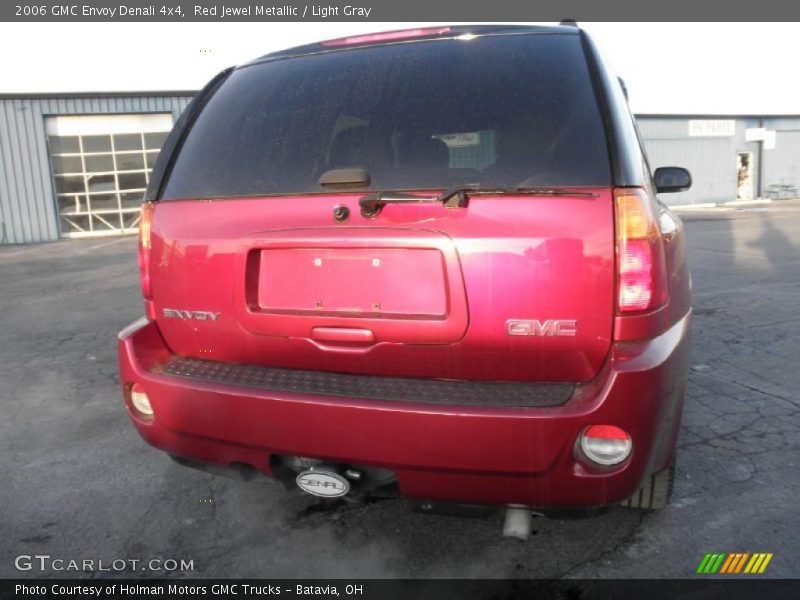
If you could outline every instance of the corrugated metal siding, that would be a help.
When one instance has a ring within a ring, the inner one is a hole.
[[[780,131],[776,132],[776,144],[774,149],[764,151],[763,179],[765,196],[771,185],[792,186],[796,190],[792,195],[800,195],[800,131]]]
[[[764,128],[776,130],[776,143],[774,149],[764,150],[763,179],[765,194],[771,186],[780,185],[796,189],[794,193],[783,188],[782,194],[789,195],[800,195],[800,118],[764,118]]]
[[[800,131],[800,117],[765,117],[763,120],[763,126],[769,129],[773,129],[781,131]]]
[[[62,115],[171,112],[175,121],[191,99],[190,95],[180,96],[106,96],[67,98],[63,97],[43,98],[0,98],[0,243],[15,243],[49,241],[59,239],[59,226],[43,121],[47,116]]]
[[[729,140],[709,138],[701,141],[671,140],[647,140],[645,143],[652,169],[662,166],[682,166],[689,170],[693,178],[693,184],[689,191],[672,194],[661,195],[660,199],[671,205],[682,205],[703,202],[734,200],[736,193],[736,181],[735,158],[732,159]]]
[[[735,135],[730,137],[688,137],[689,117],[681,118],[642,117],[637,119],[652,170],[664,166],[681,166],[687,168],[693,176],[693,185],[690,191],[660,196],[669,205],[681,205],[710,202],[728,202],[736,199],[737,177],[737,152],[752,151],[754,158],[754,196],[758,191],[758,180],[759,143],[745,141],[745,129],[759,126],[758,119],[743,118],[735,119],[736,124]]]

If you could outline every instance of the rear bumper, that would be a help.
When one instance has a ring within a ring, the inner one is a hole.
[[[603,371],[594,381],[577,387],[569,401],[560,406],[515,408],[420,404],[281,391],[187,379],[165,374],[162,367],[173,358],[155,324],[141,319],[119,334],[120,377],[124,390],[135,382],[142,386],[151,400],[156,417],[147,423],[127,406],[134,425],[146,442],[171,454],[216,465],[246,464],[269,476],[272,454],[318,457],[331,462],[383,468],[395,472],[401,493],[409,498],[502,505],[519,504],[535,507],[579,507],[607,505],[625,500],[637,490],[645,477],[664,468],[670,461],[678,434],[688,356],[690,313],[662,335],[645,342],[615,344]],[[610,470],[590,467],[575,451],[575,442],[582,429],[593,424],[612,424],[630,433],[634,449],[631,458],[621,466]]]

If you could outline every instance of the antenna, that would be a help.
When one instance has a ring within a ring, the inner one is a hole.
[[[572,19],[562,19],[559,24],[559,25],[568,27],[579,28],[579,26],[576,20]]]

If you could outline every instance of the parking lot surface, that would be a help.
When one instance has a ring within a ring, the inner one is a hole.
[[[616,507],[591,518],[535,518],[533,536],[526,542],[501,537],[502,512],[481,519],[413,513],[407,500],[385,500],[358,506],[319,500],[261,478],[245,484],[181,467],[140,440],[123,411],[117,375],[116,332],[141,314],[135,241],[132,237],[0,248],[0,577],[104,576],[108,574],[14,568],[16,556],[42,554],[67,560],[170,559],[192,561],[192,570],[170,572],[169,577],[691,577],[706,552],[774,552],[765,577],[800,576],[800,276],[800,202],[782,202],[763,208],[684,212],[694,287],[693,355],[681,437],[674,500],[667,510],[653,515]],[[162,577],[165,572],[145,571],[137,575]]]

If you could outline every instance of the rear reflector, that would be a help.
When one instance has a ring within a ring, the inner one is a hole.
[[[583,454],[590,460],[595,463],[606,466],[619,464],[628,458],[632,449],[632,441],[629,435],[623,430],[617,427],[609,425],[595,425],[589,427],[581,434],[580,445]]]
[[[615,190],[615,203],[617,250],[618,312],[625,313],[653,310],[663,305],[666,299],[667,286],[663,250],[660,233],[651,204],[644,190],[636,188],[620,188]]]
[[[438,28],[421,28],[387,32],[348,37],[321,42],[321,46],[343,46],[385,41],[389,41],[438,35],[450,32],[451,27],[442,27]]]
[[[147,395],[138,383],[132,385],[130,392],[130,397],[131,405],[140,416],[147,418],[152,418],[154,414],[151,404]]]

